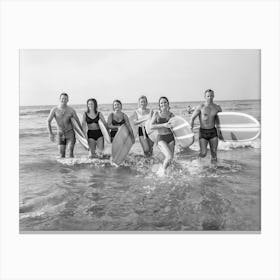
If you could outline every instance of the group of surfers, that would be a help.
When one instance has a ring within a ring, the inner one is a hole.
[[[76,112],[72,107],[68,106],[69,97],[67,93],[61,93],[59,97],[59,105],[51,109],[47,121],[50,140],[55,142],[55,135],[52,130],[51,123],[54,118],[57,124],[57,132],[60,157],[65,157],[67,144],[69,147],[69,156],[74,158],[75,135],[70,118],[74,118],[87,137],[89,146],[89,156],[92,158],[97,156],[101,156],[104,149],[104,138],[98,123],[101,120],[110,133],[111,143],[121,125],[126,125],[131,136],[132,142],[135,143],[135,137],[128,116],[122,112],[122,104],[120,100],[113,100],[113,111],[109,114],[107,122],[103,115],[98,109],[98,105],[96,99],[92,98],[87,100],[86,110],[83,114],[81,123]],[[174,115],[170,110],[169,101],[167,97],[160,97],[158,103],[159,109],[155,112],[147,107],[148,103],[147,97],[143,95],[138,98],[138,108],[133,114],[131,118],[138,129],[139,140],[145,156],[149,157],[152,156],[154,143],[150,138],[145,128],[145,120],[151,119],[151,130],[157,130],[158,134],[156,142],[164,157],[162,168],[165,171],[171,162],[174,156],[175,140],[171,128],[171,124],[169,121]],[[222,111],[221,107],[213,102],[214,96],[214,91],[208,88],[204,93],[205,102],[197,106],[192,113],[190,124],[193,130],[194,121],[198,116],[200,121],[199,134],[199,138],[200,150],[199,157],[204,158],[207,153],[207,146],[209,142],[211,154],[211,162],[216,162],[217,158],[218,136],[215,124],[217,114]]]

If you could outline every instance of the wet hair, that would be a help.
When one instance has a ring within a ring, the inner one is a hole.
[[[213,93],[214,95],[214,91],[211,89],[207,89],[206,91],[205,89],[204,95],[206,95],[209,91],[209,93]]]
[[[59,98],[61,98],[62,96],[66,96],[69,100],[69,98],[68,94],[63,92],[64,93],[61,93]]]
[[[114,103],[116,102],[120,104],[122,109],[122,104],[120,100],[116,99],[113,101],[113,111],[114,109]]]
[[[168,98],[164,96],[161,96],[159,99],[158,103],[159,107],[159,109],[161,112],[160,107],[160,103],[161,99],[165,99],[167,102],[170,110],[169,102]]]
[[[147,97],[145,95],[141,95],[138,99],[138,103],[139,103],[141,99],[145,99],[147,104],[148,102]]]
[[[91,101],[93,102],[94,106],[94,111],[96,115],[97,111],[97,107],[98,107],[96,99],[92,98],[91,98],[87,100],[87,113],[89,113],[88,103]]]

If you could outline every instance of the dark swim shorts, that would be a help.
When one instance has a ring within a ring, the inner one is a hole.
[[[173,141],[175,141],[173,134],[167,134],[165,135],[158,135],[158,137],[157,142],[162,141],[166,142],[168,144],[172,142]]]
[[[199,131],[199,139],[203,139],[202,138],[209,141],[209,140],[213,138],[218,137],[217,132],[217,131],[216,127],[214,127],[210,129],[206,129],[200,128]]]
[[[67,143],[67,141],[73,141],[71,142],[75,143],[75,134],[73,130],[74,129],[71,129],[65,132],[61,131],[58,131],[58,145],[66,145]]]
[[[99,139],[97,138],[103,137],[103,135],[100,129],[96,129],[98,130],[88,130],[87,134],[88,136],[88,138],[93,139],[96,141]]]
[[[143,133],[143,129],[146,137],[148,137],[148,135],[146,131],[145,127],[139,127],[138,130],[138,135],[140,136],[144,136]]]

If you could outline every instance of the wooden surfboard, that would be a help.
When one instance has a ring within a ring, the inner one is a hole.
[[[130,134],[126,125],[122,125],[118,130],[118,131],[113,140],[112,145],[112,161],[116,164],[118,165],[121,164],[129,152],[133,144]]]
[[[110,144],[111,142],[111,138],[103,122],[101,122],[103,121],[99,119],[98,122],[98,124],[105,140],[106,142]]]
[[[250,115],[244,113],[234,112],[220,112],[217,116],[216,126],[219,133],[219,139],[225,141],[251,141],[257,138],[260,134],[260,124],[255,118]]]
[[[173,133],[175,139],[175,143],[180,146],[184,148],[186,148],[192,145],[194,141],[194,133],[193,133],[189,123],[182,117],[178,116],[173,116],[169,121],[170,124],[171,122],[172,127],[171,129]]]
[[[88,142],[87,138],[84,134],[84,133],[79,126],[77,122],[74,118],[71,118],[71,121],[75,134],[76,137],[82,146],[87,150],[89,150]]]

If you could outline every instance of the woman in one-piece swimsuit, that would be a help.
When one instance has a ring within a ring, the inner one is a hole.
[[[174,116],[174,114],[170,111],[169,102],[167,98],[165,97],[160,97],[159,102],[159,111],[158,111],[153,115],[151,123],[152,123],[151,128],[152,129],[157,129],[158,131],[158,135],[157,142],[160,149],[163,154],[164,154],[165,158],[163,164],[163,171],[164,173],[171,162],[174,156],[175,140],[173,134],[171,130],[171,126],[169,122],[170,118]]]

